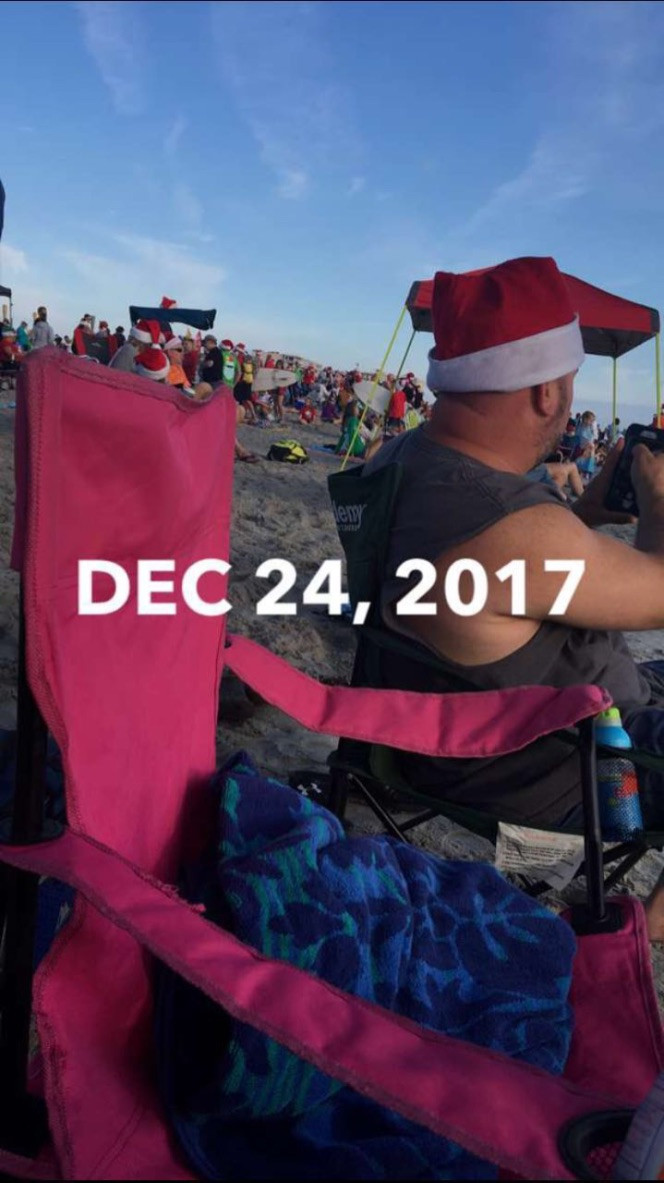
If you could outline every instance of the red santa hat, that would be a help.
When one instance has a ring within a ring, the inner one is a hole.
[[[169,297],[163,296],[161,302],[160,307],[165,310],[168,310],[176,306],[177,302],[173,299]]]
[[[171,334],[164,347],[164,351],[167,353],[172,350],[182,348],[182,342],[181,338],[173,334]]]
[[[170,371],[170,362],[166,354],[155,344],[140,353],[136,359],[136,369],[138,374],[156,381],[161,381],[167,378]]]
[[[227,351],[231,351],[234,349],[233,342],[228,339],[226,339],[221,342],[220,348],[221,348]]]
[[[432,307],[435,347],[429,354],[428,386],[432,391],[447,393],[513,391],[554,380],[577,370],[585,357],[578,317],[575,313],[565,281],[553,258],[533,258],[512,259],[495,267],[464,274],[438,272],[435,277]]]
[[[246,352],[247,346],[243,343],[238,343],[235,349],[239,352]]]
[[[158,344],[161,329],[159,322],[155,321],[140,320],[130,329],[130,337],[139,342],[146,345]]]

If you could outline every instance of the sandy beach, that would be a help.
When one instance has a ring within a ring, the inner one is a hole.
[[[298,570],[298,590],[302,589],[325,560],[343,557],[327,495],[326,476],[337,469],[340,462],[331,455],[310,448],[310,463],[300,468],[270,463],[264,459],[273,440],[296,437],[306,446],[335,442],[339,429],[325,425],[307,428],[290,417],[283,427],[243,427],[238,433],[242,443],[263,459],[256,465],[236,463],[232,537],[229,630],[261,643],[309,675],[327,681],[344,683],[350,674],[355,649],[352,625],[328,616],[323,608],[301,607],[296,618],[257,617],[255,608],[269,586],[256,578],[256,569],[268,558],[288,559]],[[248,750],[263,773],[285,780],[295,769],[325,769],[327,756],[336,744],[333,738],[312,735],[271,707],[260,706],[246,722],[221,723],[218,730],[218,755],[220,762],[239,750]],[[14,497],[13,468],[13,410],[1,409],[0,414],[0,728],[15,726],[18,629],[18,577],[9,569]],[[416,840],[446,858],[493,860],[493,849],[487,843],[438,818],[418,830]],[[664,865],[664,856],[652,852],[631,874],[624,889],[645,898]],[[664,630],[627,637],[637,661],[664,657]],[[378,829],[371,812],[352,802],[348,818],[358,832]],[[245,703],[243,690],[233,679],[225,677],[222,689],[224,701]],[[654,952],[659,997],[664,1005],[664,953]],[[565,901],[577,898],[582,886],[578,882],[565,893]],[[612,531],[629,542],[631,528]],[[551,905],[558,908],[564,901],[552,894]]]

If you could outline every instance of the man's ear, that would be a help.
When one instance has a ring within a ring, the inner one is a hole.
[[[549,417],[557,404],[553,383],[547,382],[536,385],[531,388],[531,404],[536,414],[543,418]]]

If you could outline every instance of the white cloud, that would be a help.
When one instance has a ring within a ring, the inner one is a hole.
[[[0,282],[10,284],[14,281],[15,277],[23,275],[29,271],[26,253],[22,250],[11,246],[7,243],[3,242],[0,246]]]
[[[327,46],[324,24],[328,5],[287,1],[252,0],[251,4],[233,2],[212,4],[213,31],[217,42],[223,77],[233,96],[236,105],[257,144],[262,161],[276,178],[278,195],[287,200],[300,200],[310,192],[317,177],[358,166],[360,147],[348,91],[331,82],[335,72],[335,61]],[[238,46],[246,47],[247,54],[238,52]]]
[[[183,222],[194,230],[198,230],[202,224],[203,216],[203,209],[201,203],[189,185],[184,182],[177,182],[173,192],[173,200],[176,211]]]
[[[226,274],[213,258],[208,247],[203,258],[183,244],[128,233],[104,234],[97,229],[96,240],[99,245],[93,253],[74,245],[58,249],[49,257],[31,258],[21,247],[3,242],[0,246],[0,282],[12,287],[16,321],[27,319],[40,303],[49,308],[49,319],[58,333],[70,333],[84,311],[117,324],[127,324],[129,304],[158,304],[164,293],[174,297],[181,306],[208,308],[219,306]]]
[[[180,158],[182,141],[188,127],[188,120],[180,113],[173,122],[165,136],[162,143],[167,172],[171,178],[171,198],[176,215],[184,228],[186,236],[200,243],[208,243],[214,241],[214,237],[203,231],[204,208],[201,201],[189,183],[180,179],[182,172]]]
[[[564,5],[554,28],[555,39],[564,49],[573,80],[582,95],[586,94],[600,120],[603,129],[609,128],[615,133],[641,138],[649,135],[664,123],[661,48],[662,38],[661,5],[650,0],[605,0],[589,4],[576,1]]]
[[[185,238],[203,245],[210,245],[216,241],[216,236],[206,232],[201,232],[193,230],[185,231]]]
[[[98,69],[104,83],[110,91],[116,110],[123,115],[134,115],[143,110],[144,104],[138,47],[140,40],[143,47],[148,41],[140,38],[140,32],[135,23],[136,12],[135,5],[124,0],[74,0],[73,6],[81,17],[84,41]]]
[[[348,196],[354,196],[364,191],[366,187],[366,178],[362,176],[355,176],[350,182],[348,190]]]
[[[59,285],[70,294],[76,293],[77,316],[81,316],[81,307],[115,323],[125,323],[129,304],[146,305],[157,304],[164,294],[172,295],[182,307],[217,307],[226,275],[223,268],[208,259],[202,259],[181,243],[167,242],[133,234],[118,233],[109,236],[103,251],[92,253],[76,248],[65,248],[58,252]]]
[[[163,145],[165,157],[173,162],[176,158],[182,138],[188,126],[188,122],[182,115],[178,115],[165,137]]]
[[[515,177],[498,185],[486,201],[471,217],[465,227],[465,232],[469,237],[489,225],[507,218],[517,209],[521,217],[526,210],[535,210],[539,213],[549,212],[562,205],[585,195],[590,190],[595,154],[589,144],[584,152],[578,135],[545,134],[539,140],[522,170]]]
[[[493,186],[464,220],[428,234],[439,266],[459,271],[493,264],[511,255],[525,253],[546,253],[559,248],[576,213],[575,204],[601,189],[614,189],[621,158],[643,134],[643,128],[664,124],[664,93],[662,86],[661,38],[654,36],[653,22],[661,5],[646,3],[590,3],[567,1],[540,8],[543,14],[542,34],[549,48],[550,74],[539,79],[539,101],[549,113],[530,145],[524,148],[521,166]],[[381,230],[381,238],[389,239],[389,231]]]
[[[134,262],[135,269],[142,275],[151,277],[151,285],[172,287],[178,302],[184,306],[191,300],[195,302],[203,294],[208,298],[213,294],[219,295],[218,290],[226,276],[224,269],[217,265],[197,258],[181,245],[129,234],[116,234],[113,239],[118,245],[125,248]],[[125,273],[125,263],[120,263],[120,269]],[[181,290],[179,296],[175,290],[178,286]]]
[[[282,169],[280,175],[280,179],[278,187],[278,192],[280,196],[288,200],[297,200],[303,197],[306,193],[310,184],[310,179],[308,174],[303,169]]]

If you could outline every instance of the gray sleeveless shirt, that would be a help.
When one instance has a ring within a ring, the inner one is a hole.
[[[383,607],[403,595],[408,585],[394,576],[400,564],[411,557],[435,562],[447,551],[469,541],[511,513],[540,504],[557,506],[561,513],[570,512],[554,488],[517,475],[501,472],[431,440],[422,427],[404,434],[382,448],[364,470],[367,475],[395,461],[404,468],[392,526],[382,597]],[[625,714],[651,702],[650,685],[633,660],[621,633],[580,629],[547,620],[529,642],[505,658],[483,665],[464,666],[440,656],[440,671],[433,672],[424,665],[389,656],[385,660],[386,684],[399,688],[436,691],[485,690],[532,684],[562,687],[583,683],[602,685]],[[511,784],[504,783],[496,762],[495,775],[486,776],[488,766],[483,762],[488,801],[477,799],[485,795],[481,771],[470,779],[476,784],[473,800],[463,788],[455,789],[459,762],[439,761],[408,757],[410,768],[403,767],[424,788],[446,785],[445,796],[490,809],[501,798],[500,815],[506,820],[525,820],[555,823],[578,797],[579,777],[566,759],[555,775],[545,760],[538,770],[535,755],[529,748],[529,769],[538,778],[517,776],[518,762],[501,758]],[[443,774],[452,762],[455,776]]]

